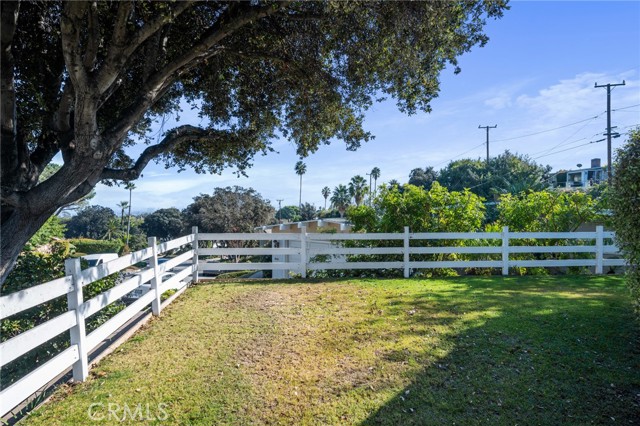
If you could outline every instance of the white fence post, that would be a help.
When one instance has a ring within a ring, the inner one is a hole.
[[[194,240],[192,246],[194,251],[193,260],[193,264],[195,265],[195,269],[192,275],[192,283],[195,284],[197,283],[199,278],[198,275],[199,262],[198,247],[199,243],[198,242],[198,227],[193,225],[192,230],[192,234],[194,234]]]
[[[85,319],[83,309],[83,280],[81,272],[81,268],[80,259],[65,259],[65,275],[72,275],[74,289],[67,294],[68,310],[75,311],[76,319],[76,325],[70,329],[70,345],[77,345],[79,358],[73,365],[73,381],[83,381],[87,378],[89,369],[88,364],[88,350],[86,340],[86,332]]]
[[[160,314],[161,309],[160,296],[160,286],[161,282],[158,261],[158,254],[157,250],[156,237],[148,237],[148,244],[152,249],[151,264],[154,270],[154,276],[151,281],[151,289],[150,291],[154,292],[154,298],[151,305],[152,309],[152,314],[156,316]]]
[[[300,254],[300,272],[302,278],[306,278],[307,274],[307,231],[306,233],[307,227],[301,227],[300,238],[301,245]]]
[[[509,272],[509,230],[508,226],[504,226],[502,230],[502,276],[508,276]]]
[[[409,268],[410,260],[410,247],[409,240],[410,242],[409,233],[409,227],[405,225],[404,230],[404,248],[403,252],[404,258],[403,256],[404,268],[404,278],[409,278],[410,274],[410,266]]]
[[[604,237],[604,231],[603,226],[600,225],[596,227],[596,247],[595,251],[596,259],[596,263],[595,274],[603,274]]]

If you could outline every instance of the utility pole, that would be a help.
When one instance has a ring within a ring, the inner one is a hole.
[[[479,124],[478,128],[480,129],[482,128],[486,129],[486,158],[487,166],[489,163],[489,129],[493,128],[497,128],[497,125],[491,126],[480,126]]]
[[[277,201],[279,206],[278,211],[278,217],[277,217],[279,225],[281,222],[281,201],[282,203],[283,199],[278,199],[275,201]]]
[[[609,183],[613,174],[612,155],[612,144],[611,142],[612,136],[618,137],[620,134],[612,134],[611,117],[611,95],[612,87],[625,85],[625,79],[622,83],[614,84],[610,84],[598,85],[596,81],[594,88],[601,88],[606,87],[607,91],[607,131],[605,135],[607,136],[607,165],[608,171],[607,176],[607,180]]]

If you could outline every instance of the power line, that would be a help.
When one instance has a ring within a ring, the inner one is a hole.
[[[473,151],[478,148],[484,145],[485,145],[484,141],[483,143],[479,144],[468,150],[443,162],[441,162],[433,166],[435,168],[443,164],[449,163],[450,162],[457,158],[458,158],[468,153]]]
[[[607,140],[603,138],[595,141],[591,141],[584,144],[579,145],[550,153],[546,154],[533,158],[534,160],[537,159],[567,151],[579,148],[590,144],[599,143],[604,141]]]
[[[586,121],[590,121],[595,119],[599,117],[607,111],[605,111],[595,116],[575,122],[554,128],[540,131],[532,133],[514,137],[503,139],[494,140],[494,142],[501,142],[514,140],[532,136],[557,130],[568,127],[585,122]]]

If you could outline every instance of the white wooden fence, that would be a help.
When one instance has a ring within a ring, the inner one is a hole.
[[[160,296],[167,289],[174,288],[188,277],[195,283],[200,273],[240,270],[293,271],[306,278],[307,271],[337,269],[400,269],[408,278],[412,269],[437,268],[500,268],[504,276],[514,267],[593,267],[595,273],[602,274],[604,267],[625,265],[624,259],[610,258],[620,253],[613,243],[614,232],[604,232],[601,226],[594,232],[565,232],[561,233],[511,232],[505,227],[502,232],[484,233],[410,233],[407,227],[404,233],[372,234],[350,234],[306,233],[304,228],[298,233],[268,233],[222,234],[198,233],[195,227],[192,234],[157,245],[155,238],[149,238],[150,247],[83,271],[77,258],[66,261],[67,276],[14,293],[0,297],[0,320],[6,318],[61,296],[67,295],[68,311],[0,344],[0,368],[67,330],[70,334],[70,347],[0,392],[0,416],[3,416],[43,386],[72,366],[74,381],[84,381],[88,375],[88,356],[100,343],[150,304],[153,315],[158,315],[161,309]],[[151,290],[88,335],[85,329],[85,319],[147,282],[151,284]],[[96,297],[84,301],[82,287],[146,259],[151,266]],[[512,254],[520,256],[527,253],[592,254],[589,258],[522,260],[512,258]],[[453,255],[491,255],[499,259],[481,260],[422,260],[423,255]],[[392,255],[403,260],[378,261],[350,261],[352,255]],[[158,255],[188,244],[191,249],[161,264],[158,263]],[[555,245],[517,245],[532,239],[556,240],[563,243]],[[167,281],[161,282],[160,275],[179,265],[189,265]],[[262,262],[235,262],[242,257],[263,256]],[[344,246],[345,241],[359,242],[357,247]],[[395,242],[389,247],[380,246],[381,241]],[[257,242],[258,247],[246,247],[248,241]],[[223,262],[225,256],[235,258],[230,262]],[[582,243],[566,245],[566,241]]]
[[[199,254],[206,256],[228,256],[232,255],[255,256],[271,256],[279,261],[256,263],[200,263],[199,271],[262,270],[288,270],[306,277],[308,271],[338,269],[343,270],[366,269],[402,269],[405,277],[409,277],[411,270],[437,268],[500,268],[503,275],[508,275],[510,267],[593,267],[595,274],[602,274],[605,267],[625,266],[624,260],[619,258],[619,249],[613,244],[614,232],[604,232],[602,225],[594,232],[510,232],[507,226],[501,232],[423,233],[410,233],[407,226],[404,233],[352,234],[306,233],[303,228],[300,233],[242,234],[198,234],[199,241],[235,241],[239,242],[256,241],[271,243],[271,247],[249,248],[227,248],[199,249]],[[500,259],[478,260],[422,260],[420,255],[441,255],[483,255]],[[403,260],[378,261],[350,261],[349,255],[394,255]],[[524,254],[554,254],[569,257],[573,254],[592,254],[588,256],[579,255],[575,258],[553,259],[518,259]],[[556,243],[544,245],[521,245],[531,240],[550,240]],[[361,243],[356,247],[349,247],[341,244],[348,241]],[[381,241],[396,242],[394,246],[384,247]]]
[[[0,321],[11,316],[61,296],[67,295],[68,311],[10,339],[0,343],[0,368],[66,331],[70,331],[70,346],[14,383],[0,391],[0,416],[4,416],[39,389],[72,367],[74,381],[85,381],[89,372],[88,355],[108,337],[150,304],[153,315],[159,315],[162,307],[160,296],[165,290],[177,288],[179,292],[185,289],[184,279],[197,279],[197,232],[194,228],[195,233],[157,245],[155,237],[149,238],[149,247],[100,265],[81,271],[79,259],[68,259],[65,263],[67,276],[0,297]],[[149,283],[152,289],[90,333],[86,334],[85,323],[86,319],[145,283]],[[85,301],[83,297],[83,287],[107,276],[148,259],[150,267],[131,277],[105,292]],[[162,264],[158,264],[158,255],[185,245],[191,246],[190,250]],[[166,281],[161,282],[161,275],[184,262],[189,262],[189,266],[183,269]],[[169,298],[165,305],[174,299]]]

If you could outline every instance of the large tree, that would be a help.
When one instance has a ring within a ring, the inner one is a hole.
[[[191,230],[185,230],[185,223],[182,213],[176,208],[167,208],[157,210],[145,217],[142,225],[141,226],[147,235],[156,237],[161,240],[166,240],[179,237],[183,231],[191,232]]]
[[[112,209],[105,207],[96,205],[86,207],[71,218],[67,224],[66,236],[70,238],[79,237],[98,239],[102,238],[110,232],[110,222],[117,220],[117,217]],[[116,231],[119,229],[116,225]]]
[[[275,222],[275,209],[253,189],[246,189],[238,186],[222,188],[215,188],[212,195],[204,194],[195,197],[193,202],[183,212],[184,221],[189,224],[198,226],[198,232],[228,233],[252,232],[255,227]]]
[[[364,111],[380,96],[393,96],[403,112],[430,111],[430,102],[439,92],[438,74],[449,65],[458,72],[457,57],[477,45],[485,45],[487,38],[482,31],[486,18],[501,16],[506,0],[425,2],[338,1],[302,2],[256,0],[249,2],[138,1],[106,2],[66,1],[1,1],[1,230],[2,234],[0,279],[4,280],[26,240],[59,208],[90,193],[98,182],[118,183],[136,180],[151,159],[181,169],[192,167],[198,172],[216,172],[233,165],[242,174],[256,153],[271,151],[270,140],[281,134],[295,144],[302,158],[336,137],[353,150],[372,136],[362,128]],[[191,104],[209,124],[205,127],[183,124],[156,138],[150,127],[179,108],[181,100]],[[64,163],[58,173],[37,185],[39,173],[60,153]]]

